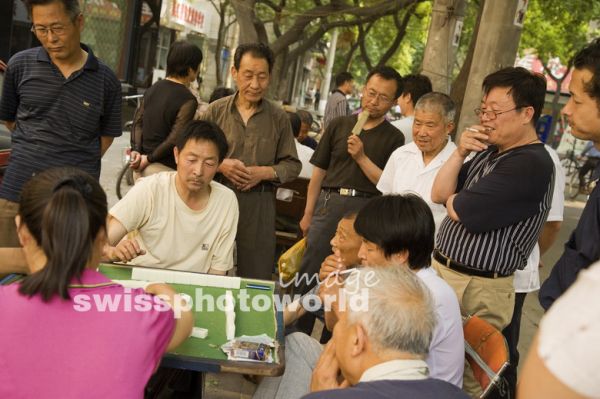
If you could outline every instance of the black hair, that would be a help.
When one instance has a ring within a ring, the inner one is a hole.
[[[305,110],[297,110],[297,113],[303,123],[305,123],[311,126],[313,122],[313,117],[310,112],[309,112]]]
[[[243,55],[247,53],[251,54],[255,58],[264,59],[268,62],[269,73],[271,73],[273,66],[274,60],[274,56],[272,50],[266,45],[262,43],[248,43],[239,45],[236,50],[234,56],[234,68],[239,71],[240,66]]]
[[[289,112],[286,112],[291,124],[293,136],[297,138],[300,132],[301,126],[302,121],[301,120],[297,113],[291,112],[287,111]]]
[[[23,0],[28,11],[30,19],[32,15],[32,10],[33,6],[43,5],[47,5],[53,3],[62,3],[67,13],[73,22],[81,13],[80,5],[78,0]]]
[[[188,75],[189,69],[196,70],[202,61],[203,57],[201,49],[196,45],[186,41],[180,40],[182,41],[177,41],[171,44],[167,57],[167,62],[166,75],[169,76],[184,77]]]
[[[183,149],[188,141],[194,140],[207,141],[212,142],[217,147],[219,155],[218,163],[221,163],[225,158],[229,148],[226,137],[221,128],[217,125],[211,122],[200,120],[194,120],[187,123],[176,139],[176,147],[180,153]]]
[[[380,66],[373,68],[369,73],[367,77],[367,83],[373,75],[377,75],[385,80],[396,80],[396,90],[394,99],[396,99],[402,94],[403,90],[402,78],[400,74],[393,68],[388,66]]]
[[[596,100],[598,109],[600,112],[600,38],[597,38],[590,43],[576,54],[573,59],[573,66],[577,69],[588,69],[593,75],[589,82],[584,82],[584,89],[587,94]]]
[[[431,81],[427,76],[419,74],[410,74],[412,75],[407,75],[402,78],[402,83],[403,87],[401,95],[408,93],[411,95],[411,99],[413,107],[421,97],[426,94],[432,92],[432,85]]]
[[[485,96],[494,88],[508,88],[517,109],[529,106],[534,107],[534,113],[531,124],[535,125],[541,114],[545,102],[546,86],[546,78],[541,74],[532,72],[522,67],[506,67],[495,72],[485,77],[482,85]]]
[[[429,266],[434,244],[435,225],[432,213],[426,202],[416,194],[405,194],[403,195],[387,195],[375,198],[369,201],[359,212],[354,223],[355,230],[363,238],[374,243],[382,249],[386,258],[403,251],[408,251],[408,262],[411,269],[417,270]]]
[[[335,83],[338,88],[344,84],[348,81],[350,81],[354,80],[353,75],[349,72],[346,71],[338,73],[335,77]]]
[[[106,228],[107,206],[106,195],[97,180],[81,170],[67,167],[49,169],[33,177],[24,185],[21,195],[18,214],[21,220],[44,253],[47,259],[46,265],[40,270],[24,278],[19,288],[20,293],[29,297],[40,294],[45,303],[56,295],[69,300],[68,288],[71,282],[80,278],[93,252],[94,243],[100,232]]]
[[[209,100],[209,104],[221,98],[229,96],[235,93],[232,89],[225,87],[218,87],[213,90],[213,91],[210,96]]]

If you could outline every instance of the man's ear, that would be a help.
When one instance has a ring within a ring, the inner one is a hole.
[[[80,33],[83,31],[84,25],[84,18],[83,14],[80,13],[75,19],[74,21],[74,25],[76,26]]]
[[[176,145],[174,148],[173,146],[173,148],[175,163],[178,164],[178,161],[179,151]]]
[[[366,350],[368,342],[368,337],[366,332],[364,328],[361,323],[355,323],[352,328],[352,341],[351,356],[356,357],[363,353]]]
[[[525,107],[523,114],[522,112],[524,119],[524,125],[530,124],[534,116],[535,111],[533,107],[531,106],[527,107]]]
[[[446,124],[446,134],[450,135],[454,129],[455,127],[455,125],[453,121],[451,121]]]
[[[407,250],[403,250],[403,251],[393,254],[392,257],[396,263],[401,264],[406,264],[408,263],[409,255],[409,251]]]

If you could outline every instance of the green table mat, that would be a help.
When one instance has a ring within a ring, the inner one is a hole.
[[[216,303],[218,298],[225,295],[226,288],[207,287],[181,284],[169,284],[178,292],[190,295],[194,301],[195,326],[208,329],[208,336],[204,339],[191,337],[170,353],[179,355],[220,360],[226,360],[227,356],[219,347],[226,342],[225,327],[225,313],[216,305],[212,311],[208,310],[208,297],[214,298]],[[265,334],[272,338],[276,337],[277,328],[276,317],[273,300],[274,284],[269,282],[246,279],[242,279],[240,289],[231,289],[235,300],[236,321],[236,337],[243,335],[256,335]],[[101,264],[98,270],[109,278],[115,280],[131,280],[131,268]],[[241,310],[240,290],[244,290],[248,297],[246,311]],[[269,290],[259,290],[245,287],[254,283],[264,286],[269,285]],[[200,305],[196,303],[198,299],[202,299]]]

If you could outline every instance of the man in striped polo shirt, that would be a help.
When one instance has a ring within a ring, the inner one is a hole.
[[[111,144],[114,137],[121,136],[121,90],[119,81],[109,67],[97,59],[88,47],[80,43],[80,34],[83,28],[83,17],[77,0],[26,0],[26,4],[33,23],[32,30],[43,46],[19,52],[10,59],[4,80],[0,109],[0,118],[11,131],[12,153],[0,190],[0,271],[8,271],[23,260],[15,228],[14,216],[16,215],[21,188],[33,175],[50,167],[65,166],[77,166],[98,179],[100,174],[101,157]],[[7,261],[15,261],[10,266]]]
[[[439,171],[432,189],[432,201],[445,205],[448,213],[440,227],[433,256],[433,265],[441,276],[450,284],[457,294],[463,316],[477,315],[500,330],[510,323],[514,307],[513,272],[524,267],[546,220],[552,199],[554,171],[553,162],[537,136],[535,126],[543,107],[546,88],[545,78],[521,68],[509,67],[490,74],[484,79],[481,106],[475,110],[480,119],[480,124],[465,128],[461,136],[458,147]],[[471,371],[465,368],[464,388],[470,393],[477,393],[478,385],[474,380]],[[473,158],[465,163],[466,158],[474,152]]]

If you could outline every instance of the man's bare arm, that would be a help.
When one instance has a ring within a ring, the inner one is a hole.
[[[114,139],[114,137],[110,136],[101,136],[101,156],[103,156],[111,145]]]

